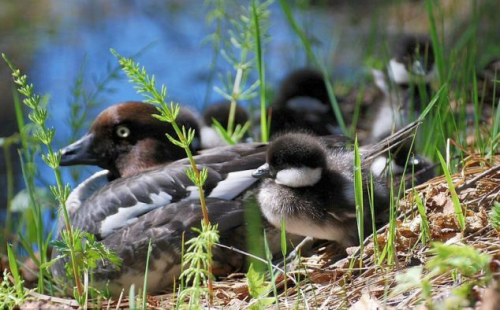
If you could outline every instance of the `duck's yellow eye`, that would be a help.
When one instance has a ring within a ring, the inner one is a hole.
[[[127,127],[122,125],[117,127],[116,132],[117,136],[121,138],[127,138],[130,134],[130,129]]]

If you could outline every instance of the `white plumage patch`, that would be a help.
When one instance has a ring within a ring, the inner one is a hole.
[[[321,179],[322,169],[320,168],[315,168],[302,167],[296,168],[285,169],[278,172],[275,181],[278,184],[290,187],[302,187],[311,186],[317,183]]]
[[[148,212],[171,202],[172,196],[164,192],[160,192],[159,194],[151,194],[150,197],[152,201],[151,203],[146,203],[138,202],[136,205],[128,207],[118,208],[118,212],[107,217],[102,221],[100,229],[100,233],[102,237],[105,237],[112,233],[116,230],[136,221],[138,216]]]
[[[183,199],[182,200],[182,201],[187,200],[197,200],[200,198],[200,194],[199,189],[197,186],[189,186],[185,189],[189,192],[190,192],[189,196]]]
[[[231,200],[240,194],[258,180],[256,178],[252,177],[253,169],[252,170],[248,170],[233,172],[229,173],[225,179],[218,183],[216,187],[212,191],[208,197],[213,198],[217,198],[227,200]]]
[[[88,198],[96,191],[101,188],[109,182],[107,178],[109,171],[107,170],[103,170],[95,173],[80,184],[70,193],[66,202],[66,206],[69,214],[73,213],[81,206],[84,201]]]
[[[400,63],[393,59],[391,59],[389,63],[389,74],[391,78],[395,83],[400,84],[405,84],[410,83],[410,76],[408,71],[404,64]]]
[[[370,169],[374,177],[380,177],[384,175],[382,174],[387,174],[387,172],[391,171],[394,173],[402,173],[404,168],[405,167],[398,166],[394,161],[390,161],[387,157],[383,156],[379,156],[379,157],[375,159],[370,167]]]
[[[203,149],[209,149],[222,146],[226,146],[227,144],[221,137],[214,128],[206,126],[204,126],[203,128],[202,126],[200,133],[201,141],[201,145]]]

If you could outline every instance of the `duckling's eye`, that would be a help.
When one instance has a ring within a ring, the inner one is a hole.
[[[126,138],[130,136],[130,129],[128,127],[121,125],[116,128],[116,133],[118,137],[122,138]]]

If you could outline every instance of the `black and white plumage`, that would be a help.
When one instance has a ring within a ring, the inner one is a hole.
[[[431,41],[427,36],[413,35],[406,35],[396,41],[394,48],[393,56],[390,60],[387,69],[387,73],[377,70],[373,70],[373,74],[375,82],[384,95],[383,99],[378,103],[378,109],[372,126],[371,137],[371,142],[375,143],[388,136],[392,133],[402,128],[414,119],[418,118],[423,106],[429,101],[432,95],[431,87],[430,83],[435,75],[435,71],[434,55]]]
[[[266,164],[257,169],[253,176],[266,179],[259,187],[258,201],[265,218],[272,224],[279,228],[282,218],[284,219],[287,232],[321,239],[334,240],[346,247],[359,243],[356,216],[354,185],[354,153],[344,148],[329,147],[320,139],[312,135],[300,133],[289,133],[279,137],[270,143],[266,155]],[[366,184],[369,183],[370,167],[373,160],[390,149],[402,144],[416,127],[418,123],[413,123],[397,134],[361,152],[362,165],[365,224],[365,237],[371,230],[371,218],[369,214],[369,201]],[[377,222],[385,222],[389,205],[389,191],[383,178],[373,177],[374,196],[373,202]]]
[[[148,292],[152,293],[167,290],[180,273],[182,233],[186,234],[186,241],[194,235],[190,228],[199,227],[202,217],[198,189],[186,176],[185,171],[190,165],[187,159],[176,159],[185,156],[168,148],[179,148],[168,142],[164,134],[169,129],[167,124],[157,124],[151,115],[157,111],[154,107],[143,103],[124,103],[108,109],[97,118],[90,131],[82,141],[65,148],[61,151],[62,161],[65,165],[80,164],[90,164],[111,168],[96,173],[76,187],[71,193],[66,204],[73,227],[94,234],[97,240],[115,252],[123,261],[121,269],[116,269],[106,262],[100,262],[93,274],[96,286],[103,288],[109,280],[109,287],[114,295],[119,294],[122,288],[127,289],[133,283],[139,288],[143,283],[148,243],[151,238],[153,248],[148,283]],[[203,151],[195,158],[197,165],[208,168],[208,178],[204,187],[211,222],[218,224],[222,243],[240,249],[245,247],[246,224],[243,214],[252,204],[246,204],[258,182],[251,174],[256,168],[264,163],[266,145],[256,143],[222,147]],[[236,252],[214,248],[214,275],[226,275],[245,266],[244,257]],[[264,222],[269,237],[278,241],[269,243],[273,253],[279,253],[279,233]],[[59,261],[51,268],[55,277],[64,277],[64,261]],[[125,125],[128,129],[126,137],[117,136],[118,131]],[[62,216],[59,220],[58,235],[64,227]],[[190,124],[184,119],[179,120],[186,126]],[[104,150],[101,154],[95,150]],[[296,242],[298,237],[291,237]],[[54,250],[53,257],[58,254]]]
[[[201,137],[201,148],[206,149],[228,145],[226,142],[212,125],[214,119],[221,124],[223,128],[227,129],[228,127],[231,106],[231,102],[225,101],[209,105],[203,112],[203,124],[200,135]],[[236,103],[235,108],[235,112],[234,125],[244,126],[249,120],[249,116],[246,110],[240,105]]]
[[[182,233],[186,233],[186,240],[193,236],[190,228],[199,226],[202,216],[198,190],[186,176],[185,171],[189,166],[187,159],[146,170],[128,177],[119,178],[107,183],[107,171],[99,172],[75,189],[70,196],[67,204],[72,226],[96,235],[97,239],[115,252],[123,261],[123,267],[119,270],[105,263],[101,263],[93,274],[98,286],[103,286],[109,279],[111,292],[118,295],[122,287],[126,288],[131,284],[141,285],[143,279],[148,242],[151,237],[153,248],[153,253],[149,275],[148,291],[152,293],[167,289],[179,275],[181,255],[180,250]],[[204,167],[208,169],[208,178],[204,187],[211,222],[219,224],[222,243],[241,249],[245,246],[245,202],[247,197],[258,182],[251,174],[257,167],[265,162],[265,144],[242,144],[209,150],[194,158],[200,168]],[[215,269],[223,276],[244,266],[245,260],[241,255],[214,248],[214,259]],[[64,275],[63,262],[58,262],[53,268],[53,276],[60,277]],[[59,230],[64,228],[60,219]],[[279,247],[272,250],[278,251]]]
[[[315,69],[307,68],[303,68],[291,72],[281,83],[278,92],[276,99],[271,104],[272,109],[271,132],[272,135],[290,131],[295,131],[300,129],[307,130],[317,135],[328,135],[340,133],[331,105],[324,79],[323,74]]]

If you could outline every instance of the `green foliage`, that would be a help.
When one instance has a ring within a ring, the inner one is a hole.
[[[419,194],[414,190],[413,192],[417,206],[417,208],[421,218],[421,235],[420,233],[421,240],[424,245],[427,244],[427,241],[431,240],[430,231],[429,225],[426,212],[425,207],[421,198]]]
[[[188,309],[197,309],[201,308],[201,297],[212,293],[206,287],[210,282],[212,275],[210,271],[210,267],[212,262],[211,250],[211,246],[219,241],[218,226],[209,224],[207,226],[204,221],[201,222],[202,230],[194,228],[192,229],[200,234],[186,242],[187,250],[183,257],[183,265],[185,269],[180,276],[184,279],[185,283],[192,283],[191,287],[185,289],[180,293],[179,300],[182,304],[189,295]]]
[[[442,168],[444,172],[449,189],[454,207],[457,220],[462,231],[463,233],[465,230],[466,226],[466,222],[464,214],[457,194],[447,165],[441,154],[438,150],[438,156],[441,163]]]
[[[363,247],[364,235],[364,221],[365,217],[364,212],[363,195],[363,179],[361,162],[358,141],[356,136],[354,147],[354,161],[353,165],[354,169],[354,187],[356,210],[356,214],[358,234],[360,247],[360,255],[363,256],[364,246]],[[360,260],[360,264],[363,262]]]
[[[142,306],[143,309],[147,309],[147,286],[148,280],[149,266],[150,258],[152,251],[151,238],[149,241],[147,255],[145,273],[143,287]]]
[[[65,230],[61,231],[61,239],[52,241],[53,248],[59,252],[59,255],[51,261],[41,266],[47,268],[54,264],[58,260],[70,258],[72,249],[75,251],[75,256],[77,265],[80,266],[84,273],[88,273],[97,267],[99,262],[108,261],[116,267],[121,267],[121,259],[112,251],[107,248],[101,243],[95,240],[95,235],[78,229],[73,229],[73,239],[70,238],[68,231]],[[65,266],[68,276],[74,273],[72,262],[66,260]]]
[[[10,245],[8,245],[7,248],[8,257],[9,265],[11,272],[14,278],[14,282],[16,291],[16,293],[18,297],[23,296],[24,292],[23,284],[15,256],[13,251]]]
[[[228,129],[221,126],[216,126],[222,137],[230,144],[235,144],[243,137],[249,126],[245,125],[238,128],[235,124],[236,104],[241,101],[250,99],[257,96],[256,88],[260,87],[261,111],[261,138],[263,142],[268,140],[268,128],[266,99],[265,94],[266,87],[265,80],[264,64],[262,59],[263,49],[263,43],[267,42],[269,24],[270,12],[268,8],[273,1],[266,1],[262,2],[253,0],[248,7],[240,6],[239,10],[235,10],[235,17],[227,16],[227,36],[222,35],[220,38],[222,47],[221,51],[221,55],[232,68],[234,68],[235,72],[228,72],[226,77],[223,78],[223,87],[214,87],[214,90],[231,103],[230,111],[228,121]],[[248,77],[256,63],[259,75],[259,79],[249,86],[246,86]]]
[[[34,93],[34,88],[33,84],[28,84],[27,76],[22,74],[8,59],[5,54],[1,55],[10,68],[12,72],[14,83],[18,85],[18,92],[24,96],[23,103],[32,110],[27,117],[35,124],[35,131],[34,135],[40,142],[46,146],[47,153],[42,155],[43,160],[54,172],[57,186],[50,186],[51,191],[59,203],[60,208],[64,215],[65,223],[71,239],[72,239],[72,231],[68,213],[66,207],[66,201],[70,192],[70,188],[68,184],[64,185],[59,168],[60,159],[61,155],[53,150],[52,143],[55,133],[55,128],[49,128],[45,125],[48,115],[48,110],[41,101],[42,97]],[[43,264],[47,261],[45,251],[47,247],[43,234],[44,233],[43,224],[40,207],[38,203],[32,203],[35,207],[34,212],[37,216],[37,241],[40,249],[42,249],[40,263]],[[78,296],[83,294],[79,276],[78,265],[73,265],[74,277],[77,286]],[[30,195],[33,195],[33,180],[32,176],[27,183]],[[39,279],[39,290],[43,292],[44,288],[43,275]],[[72,252],[72,262],[75,258],[73,249]],[[31,196],[31,201],[35,202],[34,196]],[[23,169],[23,171],[26,181],[28,179]]]
[[[271,290],[271,284],[266,284],[264,274],[257,271],[253,268],[253,265],[250,265],[246,277],[249,293],[254,300],[251,304],[249,309],[255,310],[259,310],[271,305],[275,302],[276,298],[268,297],[267,296]]]
[[[0,281],[0,308],[5,309],[14,309],[15,307],[20,305],[27,299],[29,291],[24,289],[20,291],[16,286],[23,286],[23,281],[21,280],[13,286],[11,284],[9,279],[9,275],[6,269],[3,272],[3,278],[1,283]]]
[[[426,301],[426,306],[434,308],[459,309],[469,305],[468,300],[472,292],[473,286],[478,286],[487,285],[493,278],[490,268],[491,256],[481,252],[473,247],[468,245],[450,245],[434,242],[431,252],[434,256],[425,264],[425,268],[421,266],[411,268],[405,272],[396,276],[397,286],[390,295],[393,296],[416,289],[421,289],[420,297]],[[432,297],[432,286],[431,279],[440,274],[451,274],[456,279],[460,274],[461,278],[456,287],[452,290],[450,296],[443,301],[433,302]],[[482,273],[481,277],[477,276]],[[424,275],[424,268],[426,272]]]
[[[498,231],[500,230],[500,203],[498,202],[494,202],[494,204],[490,213],[489,214],[489,221],[493,228]]]

